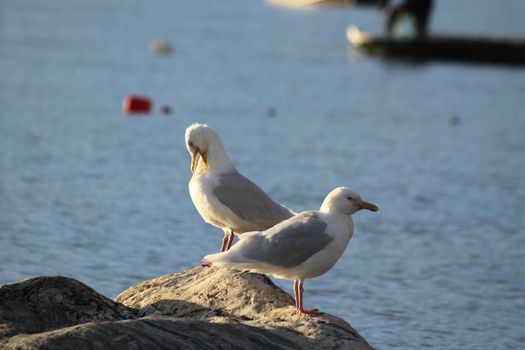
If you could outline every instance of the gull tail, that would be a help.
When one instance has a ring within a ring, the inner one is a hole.
[[[264,273],[267,264],[246,257],[243,253],[244,249],[249,249],[250,243],[252,242],[251,238],[261,234],[260,232],[255,231],[240,235],[240,240],[229,250],[224,252],[207,255],[203,257],[203,265],[208,266],[234,268],[241,270],[245,270],[253,272],[259,272]]]
[[[236,259],[232,259],[231,255],[229,251],[225,252],[224,252],[212,254],[207,255],[203,257],[203,264],[216,267],[233,267],[236,263]]]
[[[235,268],[243,270],[252,270],[254,267],[254,263],[251,259],[247,259],[242,253],[241,247],[245,241],[240,241],[229,250],[225,252],[210,254],[203,257],[203,264],[216,267],[226,267]]]
[[[212,254],[205,256],[201,265],[204,267],[209,267],[232,268],[240,270],[245,271],[260,273],[271,273],[275,268],[264,263],[253,261],[249,259],[246,259],[243,255],[238,252],[232,252],[230,249],[229,251],[220,253]]]

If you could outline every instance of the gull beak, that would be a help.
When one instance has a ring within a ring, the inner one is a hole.
[[[192,154],[191,165],[191,172],[194,173],[198,158],[199,154],[199,150],[200,151],[198,147],[196,147]]]
[[[202,160],[206,169],[208,169],[207,158],[207,152],[205,151],[203,152],[199,150]]]
[[[379,208],[374,204],[368,202],[362,201],[360,205],[361,209],[366,209],[374,212],[378,212],[379,210]]]
[[[194,173],[196,168],[199,155],[201,156],[203,162],[205,167],[208,168],[207,164],[206,153],[207,152],[203,152],[197,147],[196,147],[192,154],[191,165],[191,169],[192,173]]]

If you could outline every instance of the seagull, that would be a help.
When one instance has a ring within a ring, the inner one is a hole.
[[[186,129],[185,138],[187,149],[191,155],[191,170],[193,175],[189,183],[189,190],[191,198],[197,210],[205,222],[220,228],[225,232],[221,248],[221,252],[228,250],[232,244],[234,233],[241,234],[245,232],[265,230],[288,218],[292,217],[295,213],[289,209],[275,202],[261,189],[251,181],[239,173],[232,164],[217,133],[208,125],[196,123],[191,125]]]
[[[354,229],[351,215],[362,209],[366,209],[377,213],[379,209],[376,205],[363,201],[357,193],[345,187],[338,187],[330,192],[324,200],[319,210],[304,211],[284,221],[265,231],[245,233],[229,251],[208,255],[203,258],[203,266],[231,267],[258,273],[270,274],[278,278],[286,279],[295,281],[293,287],[297,314],[304,316],[319,316],[319,309],[303,309],[303,281],[324,274],[333,267],[344,251],[353,234]]]

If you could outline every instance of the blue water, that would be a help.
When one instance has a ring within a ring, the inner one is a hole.
[[[295,11],[267,6],[263,1],[94,1],[63,0],[49,1],[7,0],[0,3],[0,284],[38,275],[66,275],[80,279],[111,298],[140,280],[176,272],[199,263],[202,256],[219,249],[222,232],[202,222],[189,197],[187,186],[191,173],[183,138],[185,127],[196,121],[209,123],[219,132],[237,169],[263,187],[273,198],[297,211],[317,208],[326,194],[336,186],[349,186],[382,209],[379,214],[360,212],[355,215],[356,233],[338,264],[326,275],[305,283],[305,304],[347,319],[376,348],[502,349],[523,347],[525,313],[525,111],[525,69],[517,67],[440,63],[385,62],[360,56],[345,43],[345,29],[352,23],[372,32],[382,26],[380,14],[372,8]],[[441,32],[525,36],[524,1],[438,1],[431,28]],[[122,97],[133,92],[153,98],[155,111],[150,117],[125,118],[120,110]],[[152,55],[147,46],[154,38],[168,39],[175,47],[174,54],[165,58]],[[161,104],[171,105],[173,113],[166,117],[157,111]],[[278,280],[279,285],[291,292],[291,282]],[[275,108],[275,117],[267,117],[268,108]]]

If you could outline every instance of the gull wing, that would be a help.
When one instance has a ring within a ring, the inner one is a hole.
[[[263,231],[286,219],[290,218],[294,213],[285,207],[275,202],[261,189],[247,178],[237,172],[226,174],[218,176],[218,185],[214,188],[213,193],[219,201],[231,210],[235,215],[244,220],[253,223],[254,227],[249,231],[258,230]]]
[[[304,212],[293,217],[265,232],[258,234],[250,235],[240,240],[240,253],[247,259],[272,265],[286,268],[298,266],[325,247],[334,239],[326,233],[327,223],[320,218],[315,212]]]

